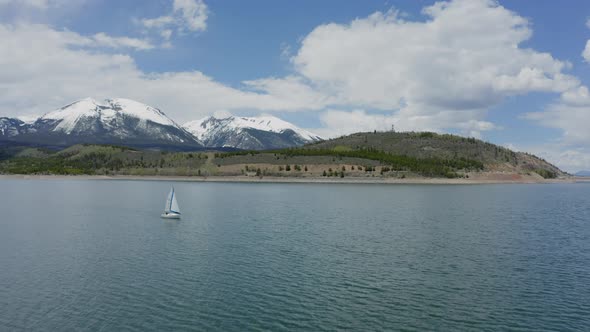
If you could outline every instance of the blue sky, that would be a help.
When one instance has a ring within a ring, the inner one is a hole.
[[[581,0],[553,1],[452,0],[439,2],[422,0],[386,1],[310,1],[169,0],[143,1],[52,0],[0,0],[0,36],[4,51],[0,50],[0,87],[4,92],[0,98],[0,116],[38,115],[80,98],[128,97],[158,107],[180,123],[213,114],[259,115],[272,114],[327,137],[363,130],[383,130],[394,125],[401,130],[431,130],[479,137],[493,142],[540,155],[570,171],[590,168],[590,131],[585,124],[590,122],[590,96],[586,87],[590,79],[590,47],[586,60],[583,55],[590,33],[587,22],[590,15],[590,2]]]

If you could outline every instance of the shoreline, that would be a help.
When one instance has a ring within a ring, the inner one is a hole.
[[[303,177],[273,177],[269,176],[261,177],[237,176],[210,176],[206,177],[188,176],[161,176],[105,175],[28,175],[6,174],[0,176],[0,180],[7,179],[34,180],[61,180],[65,179],[86,180],[142,181],[163,181],[196,182],[245,183],[313,183],[336,184],[435,184],[448,185],[452,184],[461,185],[504,184],[545,184],[578,183],[590,182],[590,177],[586,178],[576,177],[556,179],[496,179],[474,178],[447,179],[445,178],[407,178],[403,179],[395,178],[355,178],[351,177],[347,178]]]

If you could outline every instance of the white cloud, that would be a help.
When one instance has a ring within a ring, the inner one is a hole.
[[[556,160],[556,165],[562,169],[572,173],[583,170],[590,170],[590,149],[579,148],[575,149],[568,149],[564,150],[559,148],[555,150],[547,150],[547,148],[542,149],[544,150],[539,151],[539,155],[544,158],[548,160]]]
[[[575,89],[565,92],[558,101],[548,106],[545,111],[526,113],[525,118],[535,121],[544,126],[563,130],[563,135],[561,139],[562,143],[572,146],[579,145],[584,145],[588,146],[590,142],[590,95],[587,87],[582,86]]]
[[[529,148],[533,151],[537,151],[538,154],[545,157],[549,160],[555,161],[556,165],[563,169],[573,172],[581,170],[590,170],[590,129],[588,125],[590,122],[590,90],[584,85],[578,85],[567,90],[562,93],[559,99],[547,106],[543,111],[526,113],[524,117],[543,126],[560,130],[562,136],[557,138],[553,142],[542,144]],[[590,62],[590,40],[587,40],[582,56],[586,62]],[[590,18],[585,24],[590,28]]]
[[[174,0],[173,6],[174,12],[181,15],[184,23],[185,28],[191,31],[204,31],[207,27],[206,23],[208,16],[208,8],[206,4],[201,0]]]
[[[590,62],[590,40],[588,40],[584,49],[582,53],[582,57],[584,58],[586,62]]]
[[[364,110],[345,111],[339,110],[329,110],[320,114],[320,119],[325,128],[313,129],[324,137],[335,137],[353,132],[366,131],[386,131],[391,130],[393,125],[396,131],[409,131],[418,129],[428,131],[441,132],[441,128],[456,128],[464,135],[474,137],[479,137],[481,132],[498,129],[492,122],[473,120],[471,112],[453,111],[442,111],[427,115],[404,114],[403,112],[395,113],[369,113]]]
[[[295,78],[286,78],[279,84],[268,86],[272,79],[247,82],[243,89],[232,88],[217,82],[199,71],[187,72],[145,73],[138,69],[133,58],[128,55],[105,53],[95,46],[99,40],[103,47],[112,42],[114,46],[139,46],[116,38],[102,38],[88,37],[69,31],[59,31],[45,25],[34,24],[0,25],[0,39],[2,43],[0,50],[0,115],[15,116],[26,114],[42,114],[88,95],[96,98],[125,97],[145,102],[161,109],[178,121],[193,120],[217,111],[234,110],[286,111],[300,109],[314,109],[321,105],[321,96]]]
[[[324,112],[319,116],[324,128],[311,129],[322,137],[331,138],[336,137],[354,132],[385,131],[391,129],[392,125],[397,125],[398,120],[391,114],[369,114],[363,110],[346,111],[334,110],[329,110]]]
[[[67,49],[71,47],[88,48],[111,48],[115,49],[124,48],[129,48],[142,50],[154,47],[149,42],[145,40],[126,37],[113,37],[101,32],[91,36],[84,36],[74,32],[66,30],[57,30],[42,24],[34,24],[20,23],[13,25],[6,25],[0,24],[0,33],[2,36],[3,47],[0,49],[0,53],[3,57],[0,63],[5,63],[8,61],[23,62],[36,59],[51,58],[52,54],[43,54],[42,47],[55,48],[62,48]],[[79,54],[86,54],[82,52]]]
[[[562,134],[549,143],[542,144],[531,149],[550,160],[553,160],[559,166],[569,171],[590,170],[590,94],[587,86],[579,86],[581,87],[564,92],[558,100],[547,107],[544,111],[527,113],[524,117],[543,126],[560,130]]]
[[[146,28],[162,28],[171,25],[175,23],[175,19],[171,16],[162,16],[157,18],[149,19],[142,19],[141,22]]]
[[[207,21],[209,13],[208,7],[203,0],[174,0],[172,6],[172,10],[170,14],[154,18],[143,19],[139,21],[145,28],[157,30],[162,37],[166,40],[169,40],[172,34],[172,28],[176,29],[177,33],[183,34],[187,31],[192,32],[205,31],[207,27]]]
[[[572,65],[555,59],[549,54],[519,46],[531,37],[532,33],[528,21],[491,0],[457,0],[448,2],[439,2],[422,10],[429,19],[425,21],[408,21],[398,15],[396,11],[380,12],[353,21],[349,24],[326,24],[317,27],[303,39],[299,50],[292,60],[297,72],[321,91],[337,100],[339,105],[355,108],[379,109],[395,113],[400,122],[416,125],[412,129],[490,128],[489,124],[482,127],[487,110],[501,103],[506,97],[534,92],[563,92],[580,84],[576,78],[564,73]],[[442,117],[444,122],[436,121]]]
[[[547,144],[542,144],[526,146],[518,146],[518,148],[511,147],[514,150],[525,151],[531,153],[552,163],[561,169],[572,174],[582,170],[590,170],[590,148],[586,147],[569,147],[560,143],[545,143]]]
[[[294,76],[288,76],[284,78],[267,78],[243,82],[246,88],[253,91],[267,93],[272,95],[284,104],[276,106],[285,110],[319,110],[330,104],[336,102],[333,98],[317,91],[300,77]]]
[[[573,77],[562,75],[561,71],[569,65],[556,60],[546,53],[539,53],[529,49],[522,49],[517,46],[530,37],[531,32],[525,19],[487,0],[458,0],[448,3],[439,3],[424,10],[432,18],[425,22],[407,22],[396,16],[396,12],[374,14],[364,19],[358,19],[347,25],[330,24],[319,26],[303,40],[301,49],[292,60],[301,73],[311,80],[321,82],[346,97],[348,101],[385,109],[398,107],[402,101],[414,103],[419,102],[458,109],[494,105],[505,96],[532,91],[562,91],[577,82]]]
[[[285,43],[281,43],[280,48],[280,54],[281,58],[285,59],[289,59],[292,55],[292,52],[291,47],[289,44]]]
[[[0,0],[0,7],[5,6],[9,6],[32,10],[45,11],[51,9],[58,8],[62,8],[67,6],[78,5],[86,0]]]
[[[119,48],[130,48],[140,50],[148,50],[154,48],[154,47],[150,42],[145,40],[126,37],[115,37],[109,36],[104,33],[97,33],[91,38],[94,43],[93,47],[94,46],[102,47]]]
[[[5,5],[17,5],[39,9],[47,9],[50,5],[50,1],[48,0],[0,0],[0,6]]]
[[[170,39],[172,35],[173,31],[169,29],[165,29],[160,32],[160,34],[166,41]]]

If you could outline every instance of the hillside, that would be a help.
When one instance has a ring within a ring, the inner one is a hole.
[[[566,175],[560,169],[544,160],[528,153],[516,152],[509,149],[473,138],[467,138],[455,135],[445,134],[438,134],[430,132],[380,132],[376,133],[358,133],[305,146],[309,149],[323,149],[339,151],[355,151],[365,149],[373,149],[395,155],[402,155],[420,159],[437,158],[448,160],[466,159],[481,162],[484,166],[484,170],[495,172],[505,172],[524,173],[537,170],[554,173],[558,176]]]
[[[517,152],[475,139],[429,133],[361,133],[299,147],[270,151],[202,152],[173,152],[133,149],[113,146],[95,145],[76,145],[58,152],[54,152],[29,147],[5,149],[5,153],[0,155],[0,173],[19,174],[69,174],[223,176],[321,177],[448,178],[476,178],[506,180],[530,180],[568,176],[564,172],[543,160],[529,154]]]

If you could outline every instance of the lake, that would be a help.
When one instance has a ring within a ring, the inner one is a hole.
[[[225,331],[282,330],[334,331],[353,330],[461,331],[465,330],[582,331],[590,327],[590,184],[471,185],[277,184],[57,179],[53,180],[1,179],[0,192],[0,330],[28,331],[35,330],[134,330],[138,331],[193,330]],[[160,219],[170,185],[174,186],[183,217],[179,222]]]

